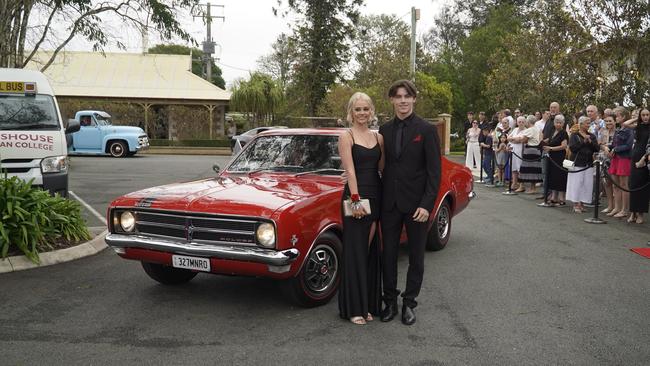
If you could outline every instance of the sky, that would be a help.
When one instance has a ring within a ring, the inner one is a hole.
[[[250,72],[257,69],[257,61],[260,57],[270,53],[272,44],[282,32],[290,33],[289,19],[273,16],[272,7],[276,4],[276,0],[213,0],[211,5],[223,5],[223,7],[212,7],[212,15],[224,16],[225,20],[215,19],[212,24],[212,37],[217,44],[216,51],[213,56],[222,70],[223,76],[229,88],[237,78],[247,78]],[[386,0],[365,0],[365,4],[360,10],[362,15],[394,14],[410,24],[410,12],[411,6],[420,9],[420,19],[417,24],[417,31],[418,37],[430,29],[433,25],[433,19],[444,3],[444,0],[408,0],[404,1]],[[185,27],[200,45],[206,35],[206,28],[201,19],[187,16],[183,21]],[[121,31],[122,42],[126,44],[128,52],[142,52],[142,38],[138,32],[132,31]],[[84,46],[83,42],[77,42],[70,50],[89,50],[89,46]],[[150,47],[160,42],[152,35],[148,40]],[[106,51],[115,51],[110,48]]]

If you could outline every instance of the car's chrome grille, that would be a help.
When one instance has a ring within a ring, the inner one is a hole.
[[[182,213],[167,213],[144,211],[137,211],[136,215],[136,231],[140,234],[168,237],[209,244],[223,244],[256,245],[255,231],[260,222],[254,219],[222,217],[208,217]]]

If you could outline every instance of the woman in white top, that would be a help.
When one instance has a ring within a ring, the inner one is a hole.
[[[541,151],[540,147],[541,137],[540,131],[535,127],[533,121],[524,119],[526,122],[526,129],[513,141],[524,144],[521,165],[518,178],[520,182],[529,182],[529,189],[524,192],[530,194],[535,194],[535,183],[542,182],[542,172]]]
[[[467,144],[466,159],[466,166],[471,169],[476,169],[477,165],[481,165],[480,155],[479,138],[481,131],[478,125],[478,121],[472,121],[472,127],[468,131],[466,137]]]
[[[513,154],[512,159],[512,188],[519,192],[525,191],[523,185],[519,186],[518,176],[522,160],[518,157],[521,157],[523,152],[523,144],[515,141],[520,141],[516,138],[518,138],[526,128],[525,125],[525,118],[521,117],[516,119],[517,126],[511,132],[508,136],[509,147],[509,151],[514,152],[516,155]]]

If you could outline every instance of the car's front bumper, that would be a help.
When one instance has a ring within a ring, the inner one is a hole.
[[[105,240],[108,245],[119,251],[119,248],[139,248],[186,255],[258,263],[273,266],[284,266],[289,265],[294,262],[299,255],[299,250],[295,248],[279,251],[255,247],[212,245],[193,243],[184,243],[172,240],[139,235],[126,235],[113,233],[106,236]]]

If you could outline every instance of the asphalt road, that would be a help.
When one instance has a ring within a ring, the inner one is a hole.
[[[109,250],[77,261],[39,269],[0,275],[0,365],[153,365],[254,364],[491,365],[647,365],[650,360],[650,260],[629,252],[630,247],[645,246],[650,237],[650,225],[634,226],[611,220],[605,225],[590,225],[566,208],[538,208],[532,196],[502,196],[499,190],[476,186],[479,197],[453,221],[451,241],[443,251],[428,254],[416,325],[407,328],[397,320],[387,324],[376,321],[366,326],[355,326],[338,318],[336,301],[315,309],[295,308],[282,294],[279,284],[270,280],[200,274],[189,284],[179,287],[165,287],[148,278],[137,262],[122,260]],[[73,158],[71,189],[100,213],[104,213],[108,202],[119,194],[154,185],[213,175],[211,163],[224,158],[189,156],[141,156],[129,159]],[[400,258],[400,284],[404,281],[408,258],[405,251]]]

